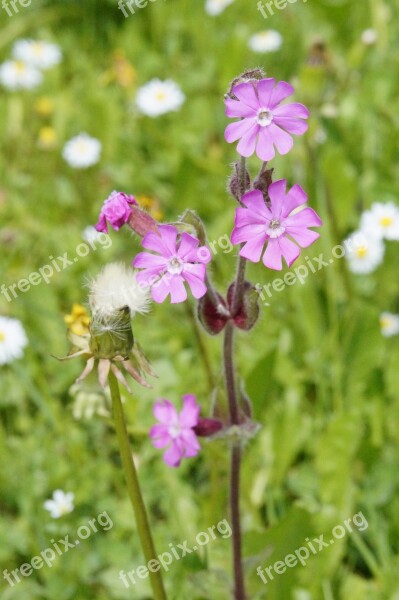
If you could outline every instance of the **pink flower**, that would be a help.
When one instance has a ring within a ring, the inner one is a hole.
[[[240,140],[237,147],[238,154],[248,158],[256,151],[257,156],[263,161],[268,161],[274,158],[275,154],[274,145],[280,155],[287,154],[293,146],[293,141],[290,134],[301,135],[307,130],[308,124],[303,120],[308,118],[310,112],[304,105],[297,103],[288,104],[280,106],[281,101],[294,93],[294,88],[288,83],[283,81],[276,83],[274,78],[268,78],[253,82],[245,82],[237,85],[231,90],[237,100],[226,98],[226,116],[231,117],[239,117],[240,120],[228,125],[225,131],[225,138],[228,143]]]
[[[160,402],[155,403],[153,411],[155,417],[160,423],[153,426],[150,431],[150,435],[153,445],[157,448],[163,448],[169,446],[163,456],[164,460],[168,466],[175,467],[179,466],[183,458],[196,456],[201,449],[194,430],[199,420],[200,406],[196,404],[196,399],[194,395],[183,395],[183,406],[180,415],[171,402],[165,399]]]
[[[138,205],[135,199],[132,195],[128,195],[122,192],[113,191],[105,201],[102,207],[98,223],[95,225],[95,229],[100,232],[108,233],[107,221],[117,232],[129,220],[131,213],[130,205]]]
[[[158,229],[159,234],[152,232],[146,234],[142,241],[142,246],[157,253],[153,254],[146,252],[142,252],[137,255],[133,262],[134,267],[145,269],[137,275],[137,281],[142,284],[151,285],[152,300],[161,304],[170,293],[172,303],[179,303],[186,300],[187,294],[184,282],[187,282],[193,295],[197,299],[202,297],[206,292],[205,278],[206,274],[205,264],[211,259],[211,253],[206,246],[198,247],[199,241],[194,237],[186,233],[181,234],[179,241],[177,241],[178,232],[177,228],[171,225],[161,225]]]
[[[322,221],[313,209],[306,207],[298,208],[307,202],[307,195],[301,187],[296,184],[286,193],[286,180],[279,180],[269,185],[270,209],[265,203],[262,192],[258,190],[251,191],[242,196],[241,201],[246,208],[241,207],[236,210],[235,225],[231,238],[232,244],[240,244],[246,242],[239,254],[253,262],[259,262],[266,241],[267,246],[263,256],[263,262],[266,267],[277,270],[282,270],[282,256],[290,267],[300,254],[300,248],[294,243],[292,239],[302,248],[310,246],[320,235],[309,228],[322,225]]]

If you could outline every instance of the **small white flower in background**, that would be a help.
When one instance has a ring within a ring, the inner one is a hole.
[[[338,109],[336,105],[332,103],[326,103],[321,107],[320,112],[323,117],[332,119],[338,117]]]
[[[11,363],[15,359],[21,358],[23,355],[23,349],[29,343],[24,329],[20,321],[18,320],[6,317],[0,316],[0,365]]]
[[[382,336],[389,337],[399,334],[399,315],[387,312],[383,312],[380,316],[380,324]]]
[[[52,499],[48,500],[44,502],[44,508],[50,512],[51,517],[58,518],[73,511],[74,509],[74,494],[70,492],[66,493],[60,489],[54,491]]]
[[[345,246],[347,249],[345,256],[347,260],[350,271],[357,274],[367,274],[372,272],[382,263],[385,250],[382,240],[371,236],[367,237],[363,231],[356,231],[345,242]]]
[[[36,87],[42,83],[43,77],[42,73],[37,69],[20,61],[14,60],[8,60],[0,65],[0,83],[6,88],[11,90],[32,89]]]
[[[45,70],[50,68],[60,63],[62,56],[61,50],[57,45],[52,43],[27,39],[15,41],[12,51],[12,57],[28,65]]]
[[[314,133],[314,134],[313,138],[315,143],[320,144],[320,145],[325,143],[327,140],[327,134],[325,130],[321,128],[318,128]]]
[[[283,39],[280,33],[274,30],[266,30],[255,34],[250,37],[248,44],[249,48],[253,51],[259,53],[265,53],[277,51],[282,45]]]
[[[82,234],[82,238],[88,243],[97,241],[104,238],[104,234],[103,232],[99,232],[92,226],[88,226],[83,230]]]
[[[136,277],[136,272],[122,263],[110,263],[104,267],[100,273],[90,284],[90,293],[89,300],[92,311],[97,312],[103,315],[111,315],[125,306],[129,307],[132,317],[136,312],[145,313],[149,311],[151,299],[149,291],[149,287],[144,287],[137,282]]]
[[[231,4],[235,0],[206,0],[205,6],[205,10],[209,15],[214,16],[221,14],[225,9],[225,8]]]
[[[367,29],[362,32],[361,37],[362,42],[366,45],[372,45],[376,43],[377,39],[377,32],[373,29],[369,28],[371,29]]]
[[[399,209],[393,202],[383,203],[376,202],[372,205],[370,209],[364,212],[361,218],[360,225],[360,229],[366,233],[364,234],[380,238],[384,238],[388,240],[399,240]]]
[[[63,149],[62,155],[65,161],[71,166],[75,168],[86,168],[95,164],[99,161],[102,147],[100,141],[91,137],[86,133],[82,133],[67,142]]]
[[[136,104],[140,112],[151,117],[156,117],[172,111],[176,111],[181,107],[185,100],[185,96],[178,85],[172,80],[161,81],[160,79],[154,79],[138,89],[136,100]]]

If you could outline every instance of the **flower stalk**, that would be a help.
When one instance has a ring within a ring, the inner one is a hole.
[[[140,487],[136,470],[132,456],[120,394],[118,382],[114,374],[110,372],[108,377],[111,394],[115,427],[124,471],[129,494],[135,515],[140,541],[145,558],[148,564],[152,560],[156,560],[157,555],[155,550],[147,514]],[[167,600],[160,571],[154,572],[150,570],[149,573],[150,582],[153,590],[154,600]]]

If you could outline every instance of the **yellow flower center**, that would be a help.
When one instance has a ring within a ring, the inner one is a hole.
[[[388,216],[387,216],[380,218],[380,225],[383,227],[389,227],[393,222],[393,218]]]
[[[41,55],[43,51],[43,47],[41,43],[39,42],[38,42],[33,45],[33,52],[35,56],[39,56]]]
[[[366,246],[358,246],[360,247],[356,248],[356,253],[359,258],[364,258],[367,254],[367,250],[368,250]]]
[[[391,321],[389,318],[385,317],[383,318],[381,318],[380,321],[381,328],[384,329],[389,328],[391,325]]]
[[[22,74],[26,69],[26,65],[21,61],[15,61],[15,67],[18,74]]]
[[[156,99],[160,101],[164,100],[167,97],[165,92],[163,91],[158,91],[156,94]]]
[[[6,336],[5,335],[1,330],[0,333],[0,342],[3,342],[4,341]]]

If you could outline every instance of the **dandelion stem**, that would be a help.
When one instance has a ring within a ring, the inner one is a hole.
[[[131,451],[118,383],[114,374],[110,371],[109,378],[109,384],[111,393],[115,426],[118,440],[121,457],[129,494],[135,515],[139,537],[144,555],[147,562],[156,559],[157,555],[155,549],[152,537],[146,510],[141,492],[136,470]],[[167,600],[160,572],[149,571],[150,581],[153,590],[154,600]]]

